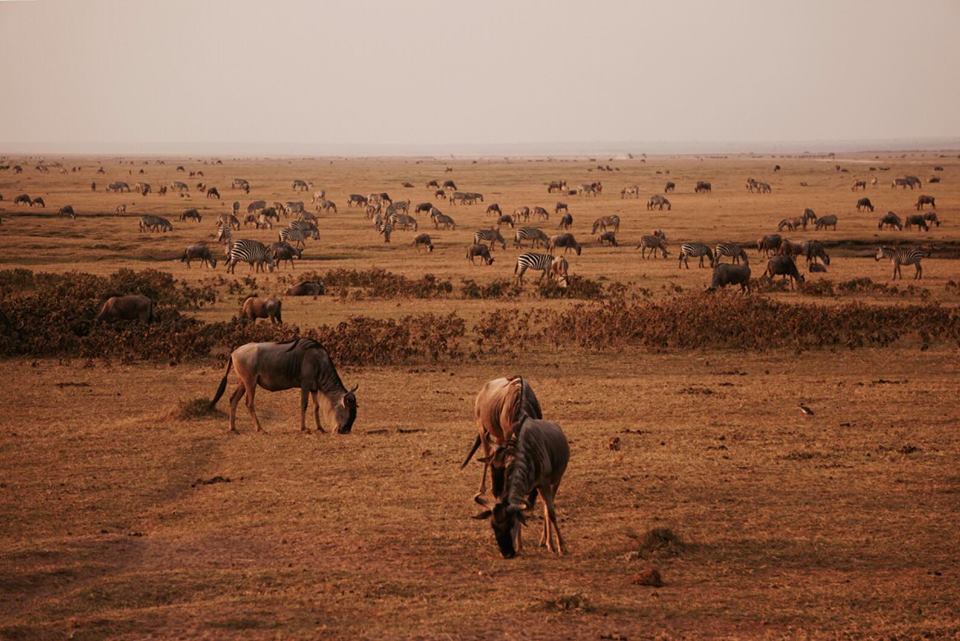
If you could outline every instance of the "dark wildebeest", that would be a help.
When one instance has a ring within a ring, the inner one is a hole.
[[[471,264],[475,264],[474,259],[477,257],[481,257],[486,265],[491,265],[494,261],[490,254],[489,248],[485,244],[474,243],[467,251],[466,258],[470,260]]]
[[[664,188],[664,193],[669,193],[675,191],[676,186],[674,182],[670,181],[667,181]]]
[[[266,207],[266,202],[263,200],[257,200],[250,203],[247,208],[248,213],[253,213]]]
[[[561,218],[558,227],[560,229],[568,230],[572,227],[573,221],[573,216],[569,213],[565,213]]]
[[[206,198],[215,198],[220,201],[220,193],[216,187],[211,187],[206,190]]]
[[[615,232],[611,231],[607,231],[602,234],[598,237],[598,243],[601,245],[608,244],[615,247],[619,245],[616,239]]]
[[[202,217],[198,210],[194,208],[188,209],[182,212],[179,218],[181,222],[185,221],[188,219],[194,220],[199,223],[202,219]]]
[[[562,211],[568,213],[569,211],[568,205],[566,203],[558,201],[555,206],[555,214],[559,215]]]
[[[430,213],[434,207],[432,203],[428,202],[422,202],[417,205],[415,209],[415,214],[426,213]]]
[[[31,208],[35,206],[38,206],[45,209],[45,202],[43,198],[38,196],[33,199],[30,204]]]
[[[566,180],[561,180],[559,181],[551,181],[548,185],[548,193],[560,192],[562,193],[566,188]]]
[[[288,289],[285,295],[290,296],[319,296],[325,294],[325,287],[320,281],[304,281]]]
[[[836,230],[836,226],[839,218],[835,215],[826,215],[818,218],[815,224],[815,228],[819,231],[828,227],[832,227],[835,232]]]
[[[778,275],[791,279],[791,289],[795,289],[798,284],[804,283],[804,276],[799,272],[793,257],[784,255],[778,255],[769,259],[765,275],[772,281],[774,276]]]
[[[569,233],[562,233],[551,237],[547,245],[547,251],[552,254],[555,249],[559,248],[563,248],[565,254],[571,249],[575,250],[577,256],[581,255],[582,247],[576,240],[573,234]]]
[[[500,207],[498,203],[494,203],[489,205],[486,210],[486,214],[490,215],[494,214],[498,216],[502,216],[503,214]]]
[[[918,230],[929,231],[929,227],[923,215],[916,214],[918,215],[908,215],[904,227],[909,231],[912,226],[917,226]]]
[[[490,508],[485,498],[477,497],[475,502],[489,508],[477,514],[472,518],[490,521],[499,550],[504,558],[512,558],[521,551],[521,528],[525,521],[524,510],[533,508],[538,493],[542,498],[544,505],[544,523],[540,541],[550,551],[560,555],[565,553],[565,545],[557,523],[555,497],[569,460],[569,444],[559,425],[547,421],[524,417],[514,438],[496,450],[491,460],[505,469],[505,491],[499,501]]]
[[[242,317],[254,321],[260,318],[269,318],[272,324],[282,324],[282,301],[275,298],[262,298],[251,296],[244,301],[242,308]]]
[[[230,399],[229,429],[236,433],[236,407],[245,394],[246,404],[258,431],[263,431],[255,411],[255,393],[258,386],[271,392],[297,388],[301,389],[300,430],[306,431],[305,418],[309,395],[313,398],[315,423],[318,431],[325,432],[321,424],[318,394],[324,398],[324,422],[338,433],[349,433],[357,415],[356,386],[349,390],[344,386],[328,353],[316,340],[297,338],[283,343],[248,343],[234,350],[210,407],[214,407],[225,391],[231,367],[237,371],[240,381]]]
[[[211,268],[216,269],[217,261],[206,244],[199,243],[188,246],[184,251],[181,261],[186,263],[189,269],[192,260],[200,260],[202,265],[207,265]]]
[[[151,322],[154,317],[153,303],[151,299],[145,296],[137,294],[110,297],[103,305],[94,320],[98,322],[104,320],[123,320],[128,321],[137,320],[141,322]]]
[[[278,271],[283,261],[289,261],[292,270],[295,268],[294,263],[294,259],[302,259],[303,250],[293,246],[287,242],[281,241],[272,244],[270,248],[278,269]]]
[[[856,206],[857,210],[861,211],[865,209],[871,212],[874,212],[874,207],[871,202],[869,198],[864,197],[858,200]]]
[[[749,264],[732,264],[722,263],[715,266],[713,274],[711,286],[706,291],[712,291],[730,285],[739,285],[742,292],[749,292],[751,271]]]
[[[936,225],[938,228],[941,224],[941,221],[940,221],[936,212],[931,211],[926,213],[923,215],[924,219],[927,223],[931,225]]]
[[[778,250],[782,242],[782,236],[778,234],[769,234],[764,236],[757,241],[757,248],[759,253],[764,256],[768,256],[772,252]]]
[[[434,248],[431,238],[429,234],[423,233],[415,237],[412,244],[418,250],[422,247],[426,247],[428,253],[433,252]]]
[[[505,444],[514,436],[519,425],[524,418],[542,419],[542,413],[538,399],[530,386],[522,377],[514,376],[507,378],[499,378],[488,381],[479,391],[475,401],[475,417],[478,433],[472,446],[460,467],[461,471],[465,467],[481,445],[483,446],[483,455],[479,460],[484,464],[477,498],[486,492],[486,469],[491,468],[491,483],[494,497],[499,498],[503,492],[504,486],[503,466],[490,465],[494,448]]]
[[[936,206],[935,199],[933,196],[925,195],[920,195],[917,200],[916,207],[918,211],[922,210],[925,205]]]
[[[508,214],[503,214],[498,217],[497,222],[498,227],[505,224],[511,226],[509,227],[514,228],[515,224],[513,217]]]
[[[63,217],[68,217],[72,219],[76,219],[76,214],[73,207],[71,205],[67,205],[62,207],[58,210],[58,216]]]
[[[697,181],[695,188],[696,193],[708,192],[712,192],[712,186],[710,182],[702,181]]]
[[[888,213],[881,217],[877,228],[881,230],[886,226],[902,230],[903,226],[901,219],[896,213],[889,211]]]

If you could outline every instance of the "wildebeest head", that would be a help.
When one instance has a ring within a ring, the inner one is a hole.
[[[351,432],[352,426],[356,419],[358,407],[355,392],[359,386],[355,385],[341,397],[340,401],[336,403],[333,409],[333,413],[335,417],[336,432],[340,434],[346,434]]]
[[[516,544],[520,528],[526,523],[526,518],[523,513],[523,506],[507,504],[504,500],[477,514],[473,518],[480,520],[485,520],[489,519],[493,530],[498,548],[505,559],[510,559],[515,557],[517,553]],[[482,505],[486,505],[485,501],[479,496],[476,501]]]

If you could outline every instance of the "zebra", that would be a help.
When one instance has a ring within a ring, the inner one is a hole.
[[[157,231],[166,232],[173,231],[173,226],[168,220],[162,217],[150,215],[145,215],[140,217],[139,222],[139,226],[140,232],[149,231]]]
[[[596,219],[593,224],[591,235],[597,235],[598,230],[607,231],[608,227],[613,229],[615,232],[619,231],[620,221],[620,217],[617,215],[610,215],[612,216],[607,216]]]
[[[288,227],[280,230],[278,234],[279,242],[291,243],[291,242],[295,243],[298,248],[303,248],[305,244],[305,240],[308,238],[318,239],[318,235],[314,235],[309,231],[304,229],[292,227]]]
[[[716,245],[715,252],[715,262],[719,264],[722,256],[731,257],[734,264],[739,264],[741,258],[745,263],[749,262],[746,252],[739,244],[733,243],[720,243]]]
[[[418,223],[416,219],[404,213],[394,213],[387,217],[395,228],[405,230],[413,229],[414,231],[418,231]]]
[[[293,220],[288,226],[289,228],[302,230],[307,233],[307,235],[315,240],[319,240],[319,232],[316,224],[311,221],[305,220]]]
[[[537,284],[543,281],[544,276],[548,276],[548,280],[556,278],[559,287],[566,288],[568,284],[568,272],[569,266],[567,260],[562,257],[556,258],[552,255],[528,252],[518,256],[515,268],[515,274],[518,284],[522,285],[524,273],[529,269],[542,272]]]
[[[456,230],[456,224],[453,218],[440,212],[440,210],[433,208],[430,213],[432,219],[436,229],[440,229],[441,225],[445,229],[449,229]]]
[[[645,235],[641,237],[641,241],[636,248],[641,250],[642,258],[647,258],[646,253],[648,249],[651,251],[651,256],[655,257],[658,250],[662,252],[663,259],[668,256],[668,251],[666,245],[666,236],[661,230],[657,230],[651,235]]]
[[[502,249],[506,249],[506,241],[500,233],[499,230],[493,229],[477,230],[473,237],[474,244],[481,244],[485,242],[490,242],[490,248],[493,249],[496,243],[501,244]]]
[[[715,260],[713,250],[706,244],[694,242],[690,242],[681,244],[678,267],[685,266],[689,270],[688,257],[699,257],[699,268],[704,268],[704,257],[709,258],[710,267],[714,268]]]
[[[266,207],[266,202],[263,200],[258,200],[250,203],[247,207],[247,213],[253,213],[257,211]]]
[[[523,247],[523,241],[530,240],[532,248],[538,245],[545,247],[549,241],[548,237],[541,229],[534,227],[522,227],[516,230],[514,245],[516,247]]]
[[[275,268],[275,262],[271,250],[265,245],[259,241],[248,239],[240,239],[232,244],[229,251],[229,257],[227,261],[227,269],[228,273],[234,273],[236,264],[240,262],[247,262],[250,266],[251,270],[262,271],[265,263],[271,273]]]
[[[230,226],[218,223],[218,232],[216,236],[216,241],[225,244],[228,248],[232,243],[232,231]]]
[[[915,274],[914,279],[922,279],[922,272],[921,259],[930,254],[922,249],[907,247],[897,247],[897,248],[881,246],[878,249],[874,260],[879,261],[885,258],[889,259],[894,266],[893,279],[896,280],[898,275],[902,280],[901,265],[915,265]]]
[[[393,229],[393,225],[390,219],[388,218],[385,220],[381,220],[378,226],[378,233],[384,236],[384,243],[390,243],[390,239]]]

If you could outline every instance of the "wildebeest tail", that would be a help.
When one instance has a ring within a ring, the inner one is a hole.
[[[219,385],[214,397],[210,403],[209,407],[211,410],[214,408],[226,389],[228,376],[233,363],[232,362],[232,358],[229,358],[226,371]]]
[[[481,443],[481,438],[479,434],[478,434],[475,439],[474,443],[460,467],[461,470],[464,469],[474,455]]]

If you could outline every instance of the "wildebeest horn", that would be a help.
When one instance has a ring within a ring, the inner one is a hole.
[[[359,385],[358,383],[357,385],[355,385],[350,389],[348,393],[353,394],[358,389]]]
[[[474,501],[478,504],[485,507],[488,507],[488,501],[479,493],[474,496]]]

